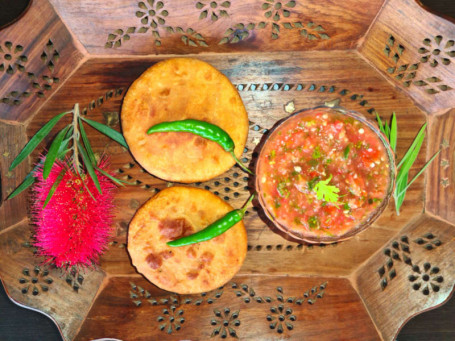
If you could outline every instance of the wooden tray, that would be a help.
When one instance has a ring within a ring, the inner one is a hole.
[[[375,111],[387,119],[395,110],[399,128],[398,155],[402,156],[425,120],[429,123],[426,143],[412,173],[416,173],[439,148],[441,152],[430,168],[409,190],[399,217],[391,204],[374,225],[351,240],[333,245],[303,245],[288,241],[268,227],[259,208],[250,209],[245,221],[248,230],[249,250],[244,266],[232,281],[216,291],[196,296],[181,296],[159,290],[134,271],[125,247],[128,224],[138,207],[161,189],[171,185],[146,174],[127,151],[92,130],[88,131],[96,152],[109,152],[118,175],[138,184],[121,189],[116,198],[115,236],[98,269],[64,276],[59,270],[42,267],[29,244],[32,228],[27,217],[27,194],[0,204],[0,276],[12,300],[43,312],[55,320],[66,340],[88,340],[105,337],[127,340],[176,339],[207,340],[213,338],[323,340],[392,340],[405,321],[416,314],[444,303],[453,291],[455,276],[454,144],[455,100],[455,24],[426,11],[412,0],[318,0],[170,1],[35,0],[27,13],[19,21],[0,31],[0,155],[1,196],[3,200],[22,180],[36,160],[36,154],[13,172],[7,172],[10,164],[31,135],[51,117],[80,103],[88,117],[118,129],[122,98],[131,82],[153,63],[174,55],[189,55],[211,63],[229,77],[236,86],[249,112],[250,130],[244,159],[253,166],[259,144],[276,121],[288,115],[283,106],[293,100],[297,109],[334,102],[372,118]],[[215,180],[191,185],[210,190],[237,207],[249,196],[253,179],[235,167]]]

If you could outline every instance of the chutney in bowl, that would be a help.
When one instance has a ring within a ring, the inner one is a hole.
[[[384,210],[393,191],[396,171],[393,152],[386,138],[373,123],[366,119],[359,113],[338,108],[319,107],[298,112],[283,120],[270,134],[261,149],[256,167],[256,185],[259,201],[269,219],[280,229],[295,239],[312,243],[331,243],[349,238],[368,227]]]

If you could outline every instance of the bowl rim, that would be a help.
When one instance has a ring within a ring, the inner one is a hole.
[[[371,226],[379,217],[388,205],[396,186],[396,176],[397,172],[395,159],[395,155],[386,136],[380,130],[372,120],[366,118],[362,113],[339,106],[333,106],[321,105],[313,107],[301,109],[282,119],[276,122],[275,126],[271,130],[267,137],[264,141],[260,149],[255,167],[256,178],[255,181],[255,188],[259,204],[267,217],[273,224],[278,229],[299,242],[304,242],[312,244],[329,244],[349,239]],[[269,211],[262,195],[261,186],[258,175],[259,173],[261,157],[269,141],[284,124],[298,116],[303,116],[311,114],[316,110],[324,110],[352,117],[360,122],[374,132],[381,142],[384,147],[388,158],[389,170],[389,182],[386,194],[380,205],[364,220],[363,220],[354,227],[348,230],[340,236],[322,236],[298,234],[277,222],[273,214]]]

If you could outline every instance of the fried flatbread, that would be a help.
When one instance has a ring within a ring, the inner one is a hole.
[[[181,294],[188,294],[206,292],[220,287],[232,278],[239,270],[244,260],[247,250],[247,236],[243,222],[239,222],[226,232],[211,240],[195,244],[179,247],[170,247],[165,244],[169,241],[193,234],[217,220],[233,209],[230,205],[210,192],[202,189],[183,187],[171,187],[161,191],[142,206],[136,213],[129,226],[128,237],[128,251],[137,270],[153,283],[163,289]]]
[[[164,180],[185,183],[204,181],[211,179],[223,173],[233,166],[235,162],[230,154],[225,151],[216,143],[190,133],[174,132],[149,134],[145,133],[151,126],[163,122],[190,119],[202,120],[217,125],[226,131],[235,142],[235,153],[239,158],[244,149],[248,132],[248,117],[242,101],[237,91],[228,78],[208,63],[190,58],[174,58],[157,63],[144,72],[130,87],[124,99],[121,114],[122,127],[124,136],[134,157],[141,166],[150,173]]]

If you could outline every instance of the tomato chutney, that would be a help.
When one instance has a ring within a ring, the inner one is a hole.
[[[256,183],[261,204],[276,226],[293,236],[311,242],[329,242],[347,238],[371,223],[382,211],[386,205],[392,191],[395,169],[393,153],[386,139],[375,126],[358,114],[337,109],[323,107],[304,111],[290,117],[281,123],[268,138],[259,154]]]

